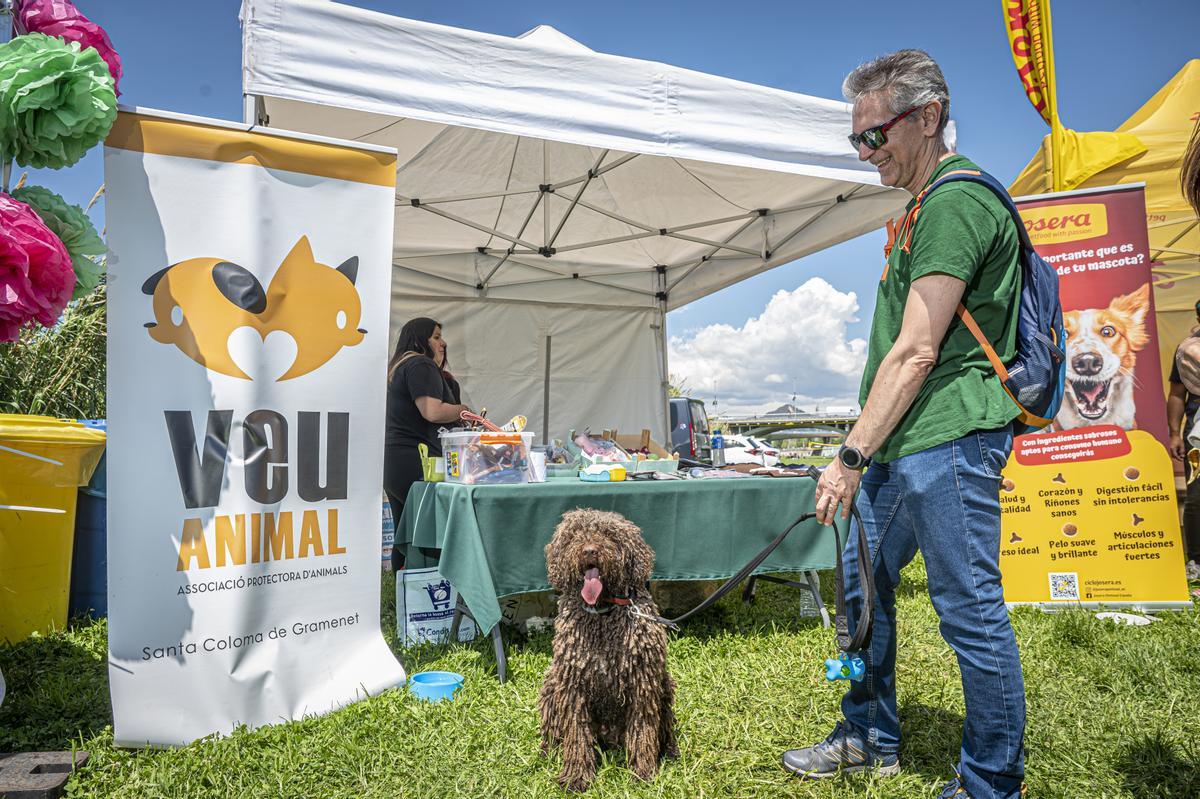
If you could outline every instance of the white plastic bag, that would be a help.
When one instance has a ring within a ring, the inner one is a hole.
[[[457,594],[447,579],[440,575],[436,568],[397,571],[396,589],[397,633],[399,642],[405,647],[427,642],[444,643],[448,640]],[[475,623],[465,615],[460,623],[458,641],[473,641],[477,633]]]

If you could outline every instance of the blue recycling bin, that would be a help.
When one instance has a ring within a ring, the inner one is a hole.
[[[95,619],[107,617],[107,539],[106,516],[106,456],[102,456],[89,484],[79,489],[77,505],[68,613],[71,618],[85,616]],[[106,420],[79,420],[84,425],[106,430]]]

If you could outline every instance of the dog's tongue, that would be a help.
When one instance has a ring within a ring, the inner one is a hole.
[[[1095,383],[1080,389],[1080,393],[1087,404],[1093,406],[1097,404],[1101,397],[1105,387],[1103,383]]]
[[[600,579],[598,568],[592,567],[585,572],[583,586],[581,591],[581,595],[585,602],[590,606],[594,606],[598,600],[603,590],[603,585]]]

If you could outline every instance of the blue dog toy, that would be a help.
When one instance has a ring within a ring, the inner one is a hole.
[[[865,665],[860,657],[850,655],[843,652],[839,657],[825,660],[826,678],[829,682],[841,679],[860,681],[865,677]]]

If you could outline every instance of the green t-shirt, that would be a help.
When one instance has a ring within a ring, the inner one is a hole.
[[[904,235],[897,236],[878,289],[866,365],[860,389],[860,403],[864,406],[880,364],[900,332],[910,286],[915,279],[934,273],[949,274],[968,283],[962,300],[1005,364],[1015,358],[1018,304],[1021,281],[1018,233],[1005,206],[987,187],[968,182],[952,182],[925,197],[912,232],[910,252],[903,252]],[[1001,428],[1019,415],[1019,408],[1004,390],[984,352],[967,327],[955,315],[942,342],[936,363],[918,392],[911,408],[872,458],[882,462],[925,450],[975,431]],[[951,170],[980,168],[963,156],[955,155],[939,163],[929,183]]]

